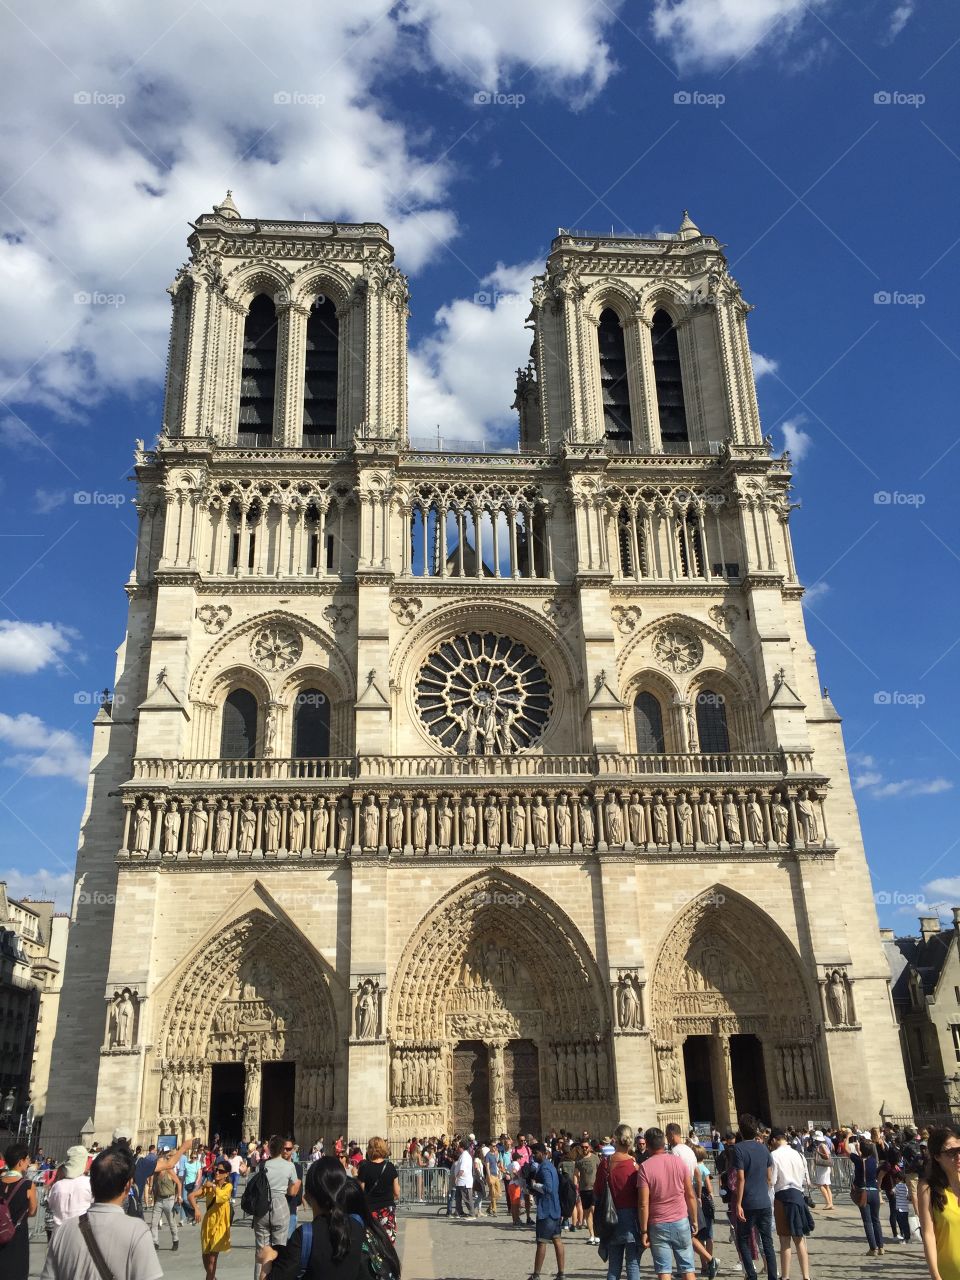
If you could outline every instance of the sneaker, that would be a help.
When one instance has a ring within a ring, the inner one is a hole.
[[[714,1280],[720,1269],[718,1261],[714,1258],[709,1262],[706,1274],[709,1280]]]
[[[882,1246],[877,1249],[877,1256],[883,1256],[884,1254],[884,1247]]]
[[[866,1256],[873,1257],[877,1256],[878,1251],[874,1248],[869,1248]]]
[[[177,1252],[179,1248],[179,1240],[173,1242],[172,1247],[172,1252]]]

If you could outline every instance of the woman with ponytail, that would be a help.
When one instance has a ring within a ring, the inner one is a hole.
[[[932,1130],[929,1136],[927,1166],[918,1183],[918,1202],[922,1243],[931,1280],[960,1280],[960,1127],[952,1126]]]
[[[319,1158],[309,1166],[305,1179],[305,1197],[313,1212],[313,1222],[299,1225],[287,1244],[277,1248],[263,1246],[256,1257],[263,1266],[262,1275],[273,1280],[293,1280],[300,1275],[309,1280],[399,1280],[400,1268],[395,1252],[380,1227],[371,1217],[361,1189],[346,1173],[338,1157]]]

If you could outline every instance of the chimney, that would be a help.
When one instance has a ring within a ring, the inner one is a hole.
[[[953,921],[955,929],[960,933],[960,906],[954,906],[952,909]]]
[[[941,929],[940,921],[937,915],[931,916],[923,916],[919,917],[920,932],[922,940],[926,942],[931,938],[938,935]]]
[[[885,942],[890,941],[894,941],[894,930],[891,928],[881,928],[880,933],[881,941]]]

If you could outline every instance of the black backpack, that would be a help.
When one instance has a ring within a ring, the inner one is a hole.
[[[911,1141],[906,1144],[903,1150],[903,1163],[905,1171],[911,1174],[922,1175],[926,1164],[926,1151],[924,1145],[917,1141]]]
[[[272,1206],[272,1196],[265,1169],[262,1165],[249,1179],[247,1183],[241,1198],[241,1207],[244,1213],[254,1218],[261,1218],[266,1216],[270,1213]]]
[[[563,1218],[570,1217],[576,1205],[577,1199],[576,1187],[565,1170],[559,1170],[559,1199]]]

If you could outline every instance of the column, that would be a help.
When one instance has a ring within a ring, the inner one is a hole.
[[[494,578],[501,578],[499,543],[499,508],[493,504],[491,509],[492,523],[492,536],[494,567]]]
[[[507,1042],[497,1039],[488,1043],[488,1065],[490,1108],[490,1133],[495,1137],[506,1131],[507,1123],[506,1106],[504,1050]]]
[[[510,557],[510,577],[516,580],[520,575],[518,556],[517,533],[516,521],[517,515],[516,507],[512,503],[507,509],[507,514],[509,533]]]
[[[437,507],[438,519],[439,576],[444,579],[447,575],[447,509],[444,503],[438,499]]]
[[[728,1034],[722,1033],[710,1037],[710,1052],[711,1080],[714,1099],[715,1120],[718,1127],[722,1133],[727,1129],[736,1127],[737,1110],[734,1093],[730,1052],[730,1038]]]

